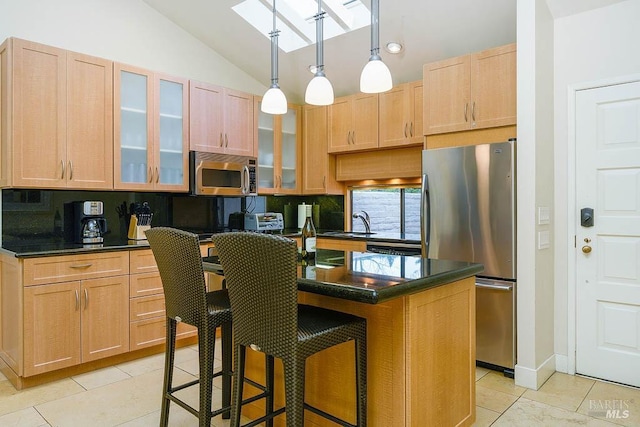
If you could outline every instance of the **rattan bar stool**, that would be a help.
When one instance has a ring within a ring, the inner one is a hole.
[[[158,266],[164,290],[167,321],[167,339],[166,343],[163,393],[160,426],[168,426],[169,406],[172,401],[199,418],[199,427],[210,426],[212,417],[219,415],[228,416],[230,411],[232,363],[231,356],[231,310],[227,290],[207,292],[198,239],[197,235],[172,228],[156,227],[147,231],[146,235]],[[176,329],[178,321],[197,327],[198,332],[199,365],[200,375],[199,379],[173,387],[173,374],[176,338]],[[199,402],[199,411],[174,395],[178,391],[200,383]],[[212,411],[212,382],[214,377],[222,375],[222,408]],[[217,327],[222,327],[222,371],[213,372],[216,331]]]
[[[244,364],[247,346],[282,360],[284,368],[285,396],[285,407],[274,411],[268,404],[265,416],[251,423],[253,425],[276,416],[286,411],[287,427],[299,427],[304,425],[304,409],[309,410],[344,426],[353,425],[304,402],[305,376],[305,361],[311,355],[338,344],[351,340],[355,341],[355,355],[357,406],[357,426],[366,426],[367,399],[366,390],[366,319],[352,315],[331,310],[297,303],[297,249],[294,241],[280,236],[264,234],[239,232],[215,234],[212,239],[217,249],[227,284],[232,311],[235,365],[236,376],[233,383],[233,402],[231,412],[231,426],[239,426],[244,378]],[[268,389],[273,390],[273,376],[267,375]]]

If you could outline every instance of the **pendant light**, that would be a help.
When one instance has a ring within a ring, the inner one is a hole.
[[[322,10],[322,0],[318,0],[318,12],[314,17],[316,21],[316,70],[314,76],[308,85],[305,94],[305,102],[314,105],[331,105],[334,101],[334,95],[333,88],[330,82],[324,74],[323,53],[323,21],[325,13]]]
[[[278,40],[279,30],[276,29],[276,0],[273,0],[273,30],[270,34],[271,40],[271,86],[266,92],[261,102],[261,111],[268,114],[285,114],[288,109],[286,97],[278,85]]]
[[[360,91],[366,93],[378,93],[387,91],[392,88],[392,81],[391,74],[388,68],[384,63],[379,55],[379,0],[371,0],[371,55],[361,74],[360,83]]]

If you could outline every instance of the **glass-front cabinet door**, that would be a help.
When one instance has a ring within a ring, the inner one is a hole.
[[[301,172],[300,168],[301,158],[301,106],[289,105],[287,113],[280,115],[274,115],[263,113],[260,109],[260,98],[256,97],[255,109],[256,115],[256,135],[258,159],[258,190],[260,194],[300,194],[301,188]]]
[[[188,191],[188,154],[187,150],[188,100],[188,80],[163,76],[142,69],[121,64],[115,64],[114,111],[114,187],[118,189]]]
[[[156,135],[155,141],[156,151],[155,164],[153,169],[155,189],[182,190],[188,190],[188,154],[187,150],[188,100],[188,80],[157,76],[155,90],[158,97],[155,131]]]
[[[152,72],[120,64],[114,64],[114,74],[116,81],[114,87],[114,188],[121,189],[143,190],[151,187],[150,179],[152,158],[151,150],[153,133],[150,107],[152,106]]]

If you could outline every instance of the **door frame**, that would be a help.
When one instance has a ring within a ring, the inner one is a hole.
[[[576,303],[577,289],[576,276],[577,254],[576,248],[577,224],[575,212],[577,208],[576,195],[576,181],[575,176],[577,163],[576,154],[576,98],[578,91],[605,87],[629,83],[640,82],[640,73],[569,85],[567,90],[568,102],[568,115],[567,126],[568,136],[567,141],[568,145],[567,168],[567,189],[568,193],[567,202],[567,271],[567,362],[567,373],[572,375],[576,374],[577,320],[576,312],[577,308]],[[574,246],[570,245],[573,240]]]

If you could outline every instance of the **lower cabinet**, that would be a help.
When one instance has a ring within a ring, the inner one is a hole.
[[[25,287],[24,292],[24,376],[35,375],[115,355],[129,351],[129,335],[127,318],[129,294],[129,275],[111,277],[101,278]]]
[[[164,343],[166,339],[166,326],[165,301],[161,278],[151,249],[130,251],[130,270],[129,331],[129,343],[131,351]],[[197,334],[196,328],[185,324],[178,324],[177,335],[178,339]]]

